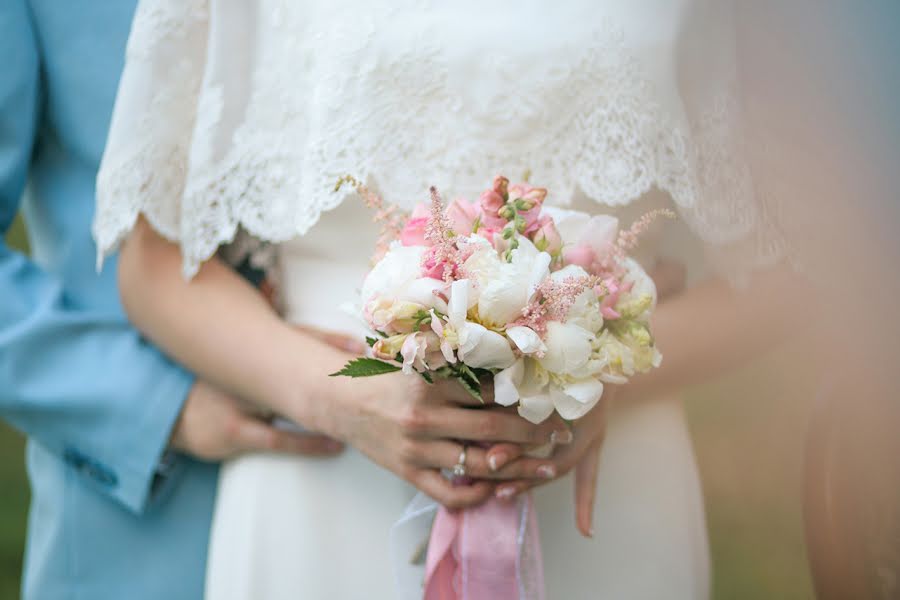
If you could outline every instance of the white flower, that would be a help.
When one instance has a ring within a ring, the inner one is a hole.
[[[590,332],[595,333],[602,329],[604,321],[599,309],[599,302],[596,295],[592,289],[587,289],[579,296],[568,310],[566,322],[577,325]],[[581,267],[577,265],[568,265],[550,275],[553,281],[560,283],[569,278],[579,278],[588,276],[587,272]]]
[[[529,327],[521,326],[514,326],[506,330],[507,337],[511,340],[521,353],[526,355],[537,354],[543,354],[546,350],[546,346],[543,341],[537,333]]]
[[[414,372],[423,372],[440,368],[446,364],[439,347],[440,343],[437,335],[432,332],[418,332],[408,335],[402,344],[400,351],[403,361],[402,371],[406,374],[410,374]]]
[[[446,290],[446,284],[442,281],[421,276],[421,264],[424,248],[420,246],[404,246],[395,243],[388,252],[373,268],[364,281],[361,293],[367,321],[375,330],[391,334],[401,332],[411,332],[419,314],[426,313],[433,308],[441,312],[447,311],[446,302],[439,296]]]
[[[563,323],[552,321],[547,324],[547,330],[544,339],[546,350],[541,358],[537,359],[541,366],[551,373],[562,375],[572,375],[581,374],[587,365],[592,353],[591,342],[594,337],[592,333],[573,323]]]
[[[446,324],[442,324],[439,319],[432,319],[432,329],[440,338],[440,346],[445,358],[450,362],[454,362],[451,358],[453,349],[457,349],[459,359],[470,367],[491,369],[508,367],[514,362],[515,357],[508,341],[504,336],[481,325],[467,320],[467,314],[470,304],[470,282],[466,280],[458,280],[451,284]]]
[[[592,216],[582,212],[546,206],[542,210],[553,218],[564,242],[568,245],[588,244],[597,254],[603,254],[617,239],[619,228],[619,221],[614,217],[607,215],[600,215]]]
[[[631,258],[626,258],[622,263],[627,272],[622,283],[634,283],[633,288],[630,292],[621,296],[617,305],[621,307],[634,306],[639,306],[644,309],[638,314],[632,316],[637,320],[647,323],[657,304],[657,290],[654,282],[638,262]]]
[[[553,377],[541,366],[539,362],[529,358],[520,358],[511,366],[496,374],[494,380],[495,402],[505,406],[510,406],[518,402],[518,411],[521,416],[533,423],[540,423],[550,416],[555,409],[564,419],[573,420],[582,417],[595,406],[602,396],[603,390],[603,383],[592,377],[573,379]]]
[[[545,252],[539,252],[528,239],[518,237],[519,247],[511,252],[511,262],[504,262],[491,246],[483,245],[467,260],[464,266],[467,272],[471,273],[478,285],[477,305],[479,321],[491,327],[501,328],[518,317],[531,298],[537,285],[549,274],[550,255]]]
[[[378,261],[366,277],[363,284],[361,292],[363,302],[367,303],[374,297],[386,296],[396,298],[398,290],[405,288],[414,280],[420,278],[422,258],[425,248],[421,246],[402,246],[396,241],[382,259]]]

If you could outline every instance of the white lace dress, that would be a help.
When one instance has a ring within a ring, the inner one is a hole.
[[[355,298],[376,234],[362,205],[332,191],[338,175],[354,174],[376,186],[388,200],[408,207],[423,200],[430,183],[451,195],[473,195],[500,171],[514,179],[529,170],[533,182],[550,189],[550,202],[629,217],[661,204],[676,206],[684,222],[650,238],[641,249],[645,264],[666,253],[699,267],[698,241],[715,246],[718,260],[763,264],[779,254],[763,233],[766,221],[741,154],[742,139],[733,103],[733,66],[726,4],[686,0],[576,0],[556,3],[410,0],[372,3],[359,0],[210,0],[144,0],[138,10],[99,181],[95,235],[102,256],[114,248],[142,213],[161,234],[181,244],[186,277],[241,229],[258,239],[279,243],[278,266],[288,320],[344,331],[359,331],[359,325],[337,307]],[[222,471],[214,520],[207,577],[207,598],[390,598],[395,596],[387,536],[414,490],[352,450],[334,461],[257,454],[229,462]],[[571,478],[548,485],[536,493],[549,598],[703,599],[709,596],[709,565],[701,490],[681,405],[674,397],[614,409],[599,473],[594,540],[581,539],[574,528]]]

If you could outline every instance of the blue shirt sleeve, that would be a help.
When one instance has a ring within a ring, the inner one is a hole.
[[[153,348],[119,315],[79,307],[68,302],[62,282],[2,242],[19,207],[26,181],[40,113],[41,95],[40,56],[27,6],[19,0],[13,0],[0,11],[0,52],[4,65],[0,72],[0,326],[0,416],[61,458],[94,486],[137,513],[146,509],[159,476],[158,466],[181,408],[193,382],[193,377]]]

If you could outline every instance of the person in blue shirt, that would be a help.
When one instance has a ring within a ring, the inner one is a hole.
[[[339,444],[318,436],[301,436],[278,430],[244,412],[238,403],[201,382],[162,355],[130,326],[118,302],[115,259],[98,274],[95,270],[96,251],[90,229],[94,208],[94,181],[106,136],[134,5],[133,1],[63,3],[53,0],[6,0],[0,8],[0,327],[0,416],[29,437],[27,457],[32,496],[22,595],[28,599],[197,599],[202,597],[207,543],[217,477],[215,461],[243,451],[260,449],[319,454],[339,452]],[[1,243],[21,205],[26,217],[33,252],[30,260]]]

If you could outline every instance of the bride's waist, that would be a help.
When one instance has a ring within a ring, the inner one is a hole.
[[[365,330],[358,315],[359,291],[366,273],[366,265],[340,261],[327,257],[315,257],[287,252],[281,252],[279,257],[280,291],[285,318],[290,322],[309,325],[324,329],[363,334]]]

